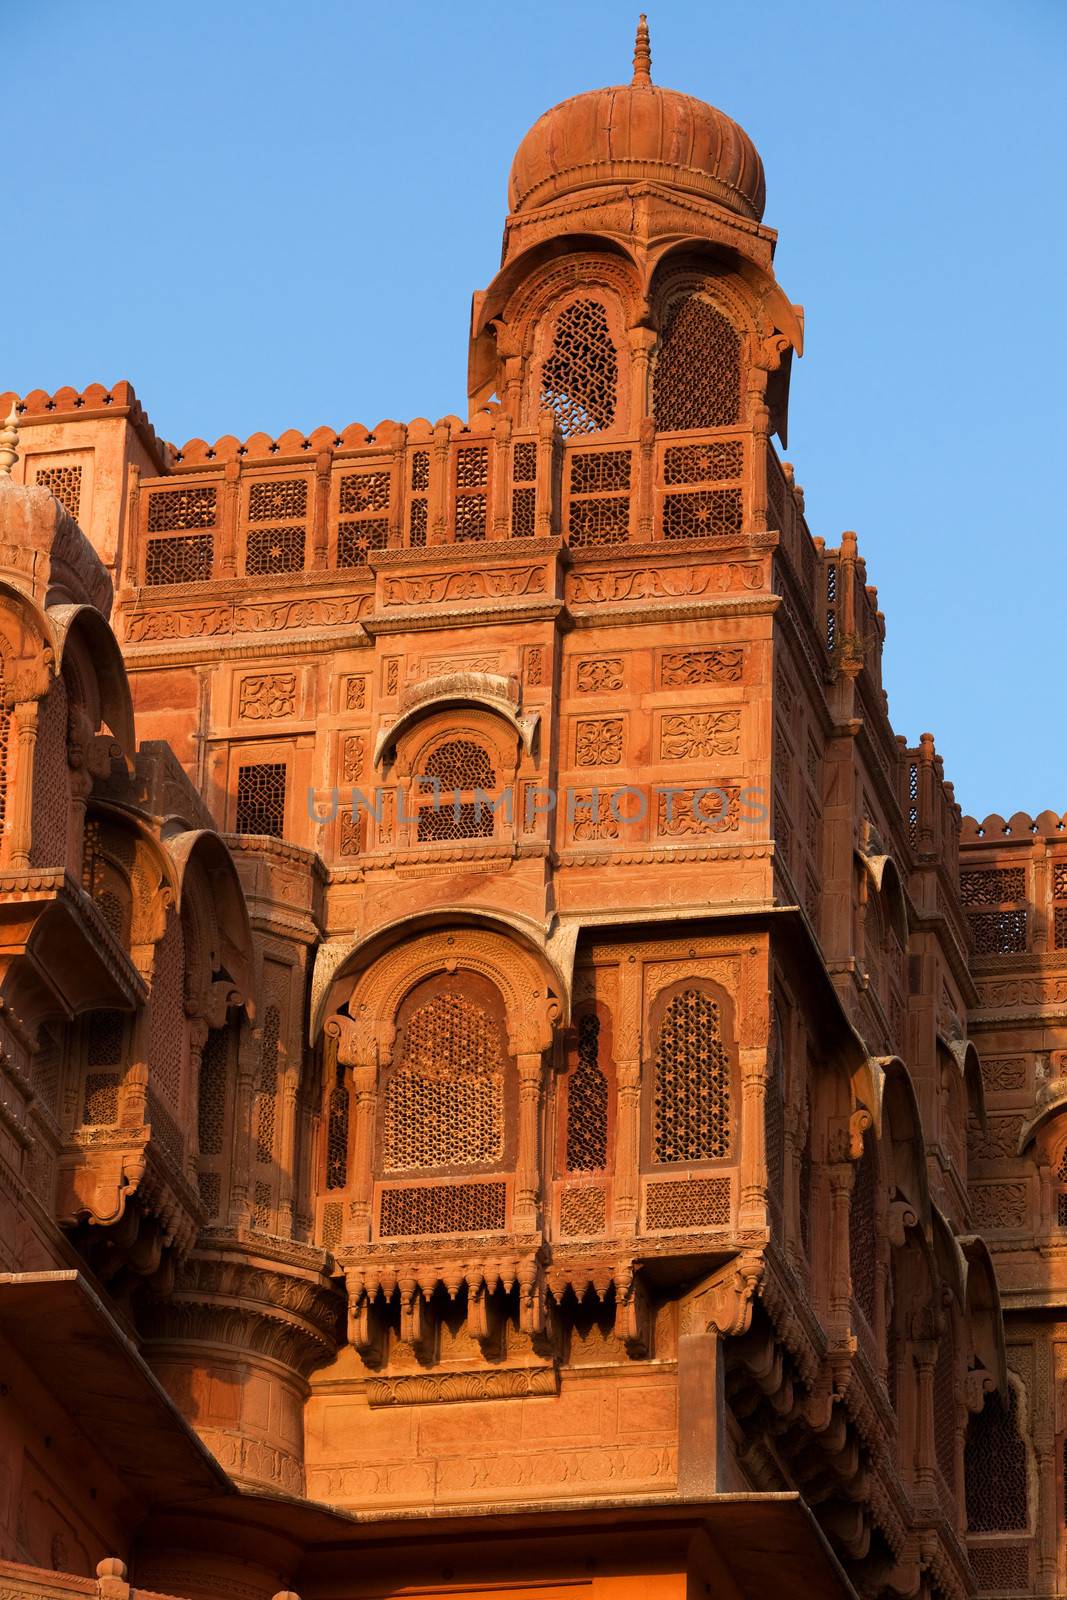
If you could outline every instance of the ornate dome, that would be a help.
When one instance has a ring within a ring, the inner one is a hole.
[[[763,165],[748,135],[724,113],[696,98],[652,84],[648,26],[643,14],[638,25],[632,84],[590,91],[570,98],[543,114],[524,137],[514,158],[509,181],[509,206],[512,211],[535,209],[579,189],[608,184],[659,181],[712,200],[737,213],[758,221],[766,204]]]

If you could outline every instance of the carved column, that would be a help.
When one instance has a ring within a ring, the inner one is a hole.
[[[798,1104],[791,1100],[784,1107],[784,1189],[782,1207],[786,1251],[796,1271],[804,1277],[807,1273],[807,1258],[804,1250],[800,1212],[800,1181],[802,1160],[807,1138],[806,1116],[803,1100]]]
[[[375,1066],[354,1066],[349,1069],[349,1083],[350,1103],[354,1124],[352,1135],[352,1161],[349,1180],[349,1203],[343,1225],[343,1238],[346,1243],[366,1242],[370,1237],[372,1228],[374,1135],[377,1115],[378,1095],[377,1089],[378,1075]]]
[[[507,538],[510,523],[511,477],[511,446],[512,423],[508,415],[500,415],[495,419],[492,452],[491,490],[492,502],[490,516],[491,537],[498,539]]]
[[[140,525],[139,515],[141,470],[137,464],[130,463],[128,467],[128,492],[125,523],[122,533],[122,542],[117,553],[116,569],[121,555],[125,586],[136,587],[138,579],[138,564]]]
[[[631,527],[637,542],[652,542],[654,535],[655,443],[656,436],[654,422],[649,418],[642,418],[639,429],[638,474],[633,508],[631,514]]]
[[[849,1162],[838,1162],[826,1168],[830,1191],[830,1306],[833,1331],[839,1338],[847,1334],[851,1324],[851,1279],[849,1255],[849,1214],[854,1172]]]
[[[632,955],[619,969],[617,1006],[618,1012],[615,1044],[616,1054],[617,1103],[616,1148],[614,1183],[614,1213],[617,1232],[621,1235],[635,1233],[638,1227],[639,1199],[642,1028],[640,1012],[641,998],[641,967]]]
[[[431,456],[431,473],[429,507],[429,543],[441,545],[446,542],[448,529],[449,493],[448,476],[450,441],[450,428],[447,421],[441,421],[434,426]]]
[[[18,729],[18,742],[15,771],[14,800],[11,830],[11,865],[16,870],[28,868],[30,863],[32,793],[39,706],[39,700],[23,701],[14,708]]]
[[[767,371],[753,365],[749,370],[748,412],[752,430],[750,442],[751,453],[748,476],[751,497],[750,508],[750,528],[756,532],[767,532],[767,510],[768,506],[767,483],[767,456],[769,443],[770,414],[766,402]]]
[[[650,414],[651,387],[650,383],[651,359],[658,340],[657,332],[645,326],[635,326],[628,330],[630,350],[630,401],[631,435]]]
[[[620,1235],[637,1233],[639,1207],[638,1178],[640,1158],[640,1126],[641,1064],[639,1058],[616,1062],[617,1107],[614,1191],[615,1232]]]
[[[328,525],[330,478],[334,451],[326,449],[316,453],[315,466],[314,501],[312,535],[311,568],[318,570],[326,569],[328,563]]]
[[[916,1498],[935,1506],[938,1502],[935,1468],[934,1439],[934,1376],[938,1346],[937,1314],[929,1307],[916,1314],[916,1332],[925,1336],[915,1338],[911,1345],[916,1369],[916,1425],[914,1438],[915,1486]]]
[[[1058,1588],[1058,1526],[1062,1501],[1057,1491],[1057,1412],[1055,1382],[1049,1369],[1049,1334],[1045,1334],[1041,1341],[1035,1345],[1036,1367],[1028,1398],[1037,1471],[1037,1502],[1036,1508],[1038,1592],[1054,1593]],[[1021,1407],[1017,1414],[1022,1423]]]
[[[500,371],[498,382],[499,398],[506,412],[518,425],[522,409],[522,375],[521,340],[517,331],[502,325],[497,331],[496,350]]]
[[[288,1066],[283,1073],[281,1089],[282,1111],[279,1151],[278,1233],[285,1237],[293,1237],[294,1207],[293,1203],[299,1075],[297,1069]]]
[[[542,410],[537,419],[538,444],[537,449],[537,470],[535,508],[535,529],[537,538],[549,537],[560,531],[560,518],[558,486],[561,440],[554,412]]]
[[[240,478],[240,462],[234,461],[226,464],[222,488],[222,512],[218,548],[216,553],[215,577],[234,577],[237,572],[237,535],[239,508]]]
[[[766,1147],[766,1093],[767,1049],[748,1047],[739,1051],[742,1096],[741,1120],[740,1203],[738,1223],[742,1230],[764,1228],[768,1222]]]
[[[119,1090],[119,1125],[124,1128],[141,1128],[148,1120],[147,1098],[148,1084],[147,1039],[147,1011],[143,1007],[135,1014],[130,1031],[129,1058]]]
[[[1039,1593],[1054,1593],[1057,1587],[1058,1567],[1058,1523],[1060,1502],[1057,1490],[1057,1458],[1050,1447],[1035,1448],[1037,1467],[1037,1492],[1038,1504],[1036,1508],[1038,1536],[1037,1545],[1037,1589]]]
[[[238,1229],[247,1228],[252,1214],[250,1199],[250,1169],[252,1138],[252,1113],[255,1083],[258,1066],[258,1042],[255,1030],[247,1026],[242,1028],[238,1048],[238,1061],[234,1118],[234,1155],[231,1183],[232,1216]]]
[[[379,1071],[391,1058],[391,1043],[378,1038],[367,1024],[358,1025],[346,1016],[334,1015],[325,1024],[326,1035],[337,1041],[337,1060],[345,1071],[349,1094],[351,1155],[341,1238],[346,1246],[365,1243],[371,1235],[374,1174],[374,1137],[377,1114]]]
[[[404,542],[405,481],[407,450],[407,427],[398,423],[395,429],[391,475],[388,541],[391,548],[400,548]]]
[[[522,1234],[537,1230],[537,1209],[541,1191],[539,1133],[543,1057],[541,1051],[520,1047],[516,1052],[519,1087],[519,1116],[516,1164],[516,1191],[513,1218],[513,1230]]]

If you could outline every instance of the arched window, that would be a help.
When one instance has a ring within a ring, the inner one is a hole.
[[[456,737],[436,746],[425,760],[416,778],[424,779],[414,800],[418,811],[417,836],[419,842],[438,842],[450,840],[493,837],[494,813],[489,803],[495,796],[496,772],[489,752],[476,739]]]
[[[874,1133],[864,1135],[863,1153],[856,1167],[849,1209],[849,1257],[854,1301],[870,1327],[874,1331],[876,1306],[877,1196],[878,1162]]]
[[[997,1392],[987,1394],[982,1411],[970,1416],[964,1450],[965,1486],[968,1533],[988,1533],[1028,1529],[1027,1476],[1026,1449],[1018,1425],[1018,1392],[1013,1382],[1006,1399]]]
[[[579,298],[566,305],[556,317],[551,353],[542,362],[540,405],[555,412],[562,433],[566,436],[596,433],[611,428],[616,418],[619,364],[605,305],[597,299]]]
[[[720,310],[698,292],[676,300],[667,311],[655,363],[653,393],[653,412],[656,428],[664,432],[732,426],[741,421],[741,340],[737,331]]]
[[[602,1021],[595,1011],[591,1010],[578,1017],[576,1024],[575,1061],[566,1079],[566,1119],[565,1170],[570,1173],[603,1171],[607,1167],[609,1101],[608,1080],[601,1064]]]
[[[500,998],[489,983],[471,972],[460,977],[443,975],[418,986],[400,1010],[394,1059],[383,1097],[380,1167],[384,1173],[499,1167],[505,1158],[507,1135],[505,1104],[507,1044]]]
[[[730,1059],[723,1036],[721,1003],[696,983],[675,991],[662,1009],[655,1038],[652,1158],[658,1163],[691,1163],[730,1158],[732,1150]]]

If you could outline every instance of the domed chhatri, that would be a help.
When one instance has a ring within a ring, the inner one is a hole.
[[[699,195],[758,222],[765,205],[765,180],[761,159],[745,131],[721,111],[697,98],[652,84],[648,23],[642,14],[638,27],[631,84],[584,92],[561,103],[543,114],[524,137],[514,158],[509,181],[509,206],[512,212],[538,208],[575,191],[601,185],[655,181]]]

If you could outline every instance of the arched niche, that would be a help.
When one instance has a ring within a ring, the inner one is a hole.
[[[116,741],[128,768],[132,772],[136,744],[132,702],[125,666],[120,648],[110,627],[99,611],[89,605],[52,605],[47,608],[47,615],[56,633],[60,667],[75,674],[84,696],[81,706],[90,731],[95,734],[105,725]]]
[[[483,710],[502,719],[513,728],[527,754],[532,753],[533,741],[539,719],[539,712],[520,714],[518,688],[514,680],[500,674],[470,672],[444,675],[424,680],[402,693],[400,713],[395,722],[380,730],[375,745],[373,763],[376,768],[396,752],[400,740],[410,740],[410,731],[419,721],[445,710],[466,708]]]
[[[536,1226],[543,1154],[539,1147],[543,1066],[564,1009],[552,975],[538,953],[501,929],[452,923],[381,949],[356,971],[339,974],[332,991],[342,1002],[323,1025],[344,1076],[337,1082],[355,1089],[355,1127],[351,1133],[353,1157],[346,1184],[348,1239],[472,1231],[528,1232]],[[411,1110],[416,1101],[426,1116],[451,1095],[455,1114],[468,1119],[472,1126],[451,1135],[451,1155],[443,1168],[426,1169],[427,1132]],[[460,1159],[476,1148],[475,1134],[494,1137],[490,1114],[496,1105],[501,1118],[498,1155],[484,1145],[481,1160]],[[326,1084],[331,1098],[338,1083]]]
[[[913,1083],[905,1063],[898,1057],[872,1058],[872,1084],[877,1104],[871,1108],[887,1151],[891,1197],[911,1208],[924,1231],[930,1228],[930,1198],[925,1156],[925,1143],[921,1115]]]
[[[345,1007],[356,979],[392,949],[424,934],[459,928],[476,928],[490,931],[527,949],[540,970],[545,972],[549,988],[563,1006],[562,1022],[568,1020],[578,926],[572,923],[548,938],[542,923],[518,913],[507,914],[496,908],[468,906],[436,908],[432,911],[414,913],[383,924],[350,941],[341,941],[320,945],[312,980],[309,1038],[313,1045],[321,1036],[325,1017]]]
[[[232,857],[218,835],[211,830],[193,830],[168,837],[164,846],[171,859],[176,880],[177,904],[185,925],[188,960],[187,988],[190,997],[203,996],[205,1005],[218,1003],[207,998],[217,988],[226,991],[226,1004],[242,1007],[251,1021],[254,1015],[254,951],[246,900]]]

